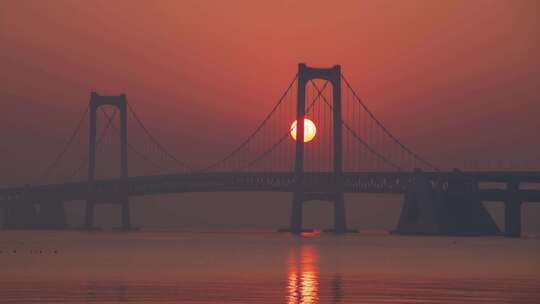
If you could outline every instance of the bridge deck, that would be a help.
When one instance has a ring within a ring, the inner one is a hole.
[[[294,174],[290,172],[219,172],[211,173],[173,174],[146,176],[137,176],[128,178],[128,192],[130,196],[154,195],[172,193],[198,192],[241,191],[261,191],[292,192],[295,184]],[[343,186],[342,191],[348,193],[378,193],[401,194],[406,192],[408,187],[415,177],[415,172],[344,172],[343,177]],[[0,203],[21,199],[26,196],[38,200],[56,199],[61,200],[85,200],[88,196],[88,184],[84,182],[7,188],[0,189]],[[508,183],[512,182],[525,183],[540,183],[540,172],[487,172],[422,172],[432,183],[447,183],[454,180],[468,180],[480,182]],[[332,192],[337,190],[334,175],[330,172],[306,172],[304,183],[306,192]],[[119,179],[96,180],[95,190],[96,196],[110,197],[124,189]],[[494,189],[483,189],[478,192],[483,200],[503,201],[517,194],[506,190]],[[540,202],[540,190],[519,190],[519,196],[523,201]]]

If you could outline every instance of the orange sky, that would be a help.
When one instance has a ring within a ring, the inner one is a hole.
[[[540,50],[539,4],[535,1],[339,1],[297,1],[279,4],[263,4],[257,1],[94,1],[86,3],[69,1],[4,1],[0,4],[1,82],[0,100],[12,113],[3,119],[2,127],[16,132],[1,135],[13,144],[13,150],[30,149],[34,133],[53,133],[51,140],[56,143],[65,139],[92,90],[110,94],[127,93],[130,101],[143,112],[146,123],[162,132],[162,139],[176,151],[185,150],[182,143],[187,143],[186,159],[198,158],[213,159],[215,153],[234,146],[269,110],[294,73],[299,61],[315,66],[342,65],[343,71],[378,116],[407,143],[435,161],[443,162],[450,156],[493,154],[492,159],[504,158],[512,154],[531,160],[539,158],[538,134]],[[216,150],[201,155],[200,151],[215,143]],[[43,150],[44,159],[57,152]],[[21,155],[21,167],[29,156]]]
[[[14,1],[0,1],[0,101],[3,106],[0,128],[2,169],[0,181],[4,184],[25,182],[56,155],[75,124],[92,91],[108,94],[127,93],[129,101],[141,112],[144,120],[167,146],[181,158],[201,164],[213,160],[237,145],[270,109],[294,74],[299,61],[315,66],[342,65],[342,70],[379,118],[404,142],[443,167],[463,164],[470,160],[486,159],[503,162],[509,158],[519,159],[521,168],[540,169],[540,101],[540,1],[312,1],[188,1]]]

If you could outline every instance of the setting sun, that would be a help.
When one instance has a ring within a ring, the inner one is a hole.
[[[304,118],[304,142],[308,142],[314,139],[314,138],[316,134],[316,127],[313,121],[309,120],[311,119]],[[297,134],[296,125],[297,127],[297,122],[296,120],[291,124],[290,129],[290,133],[293,139],[296,140]]]

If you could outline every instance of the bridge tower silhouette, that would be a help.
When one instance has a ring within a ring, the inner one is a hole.
[[[302,232],[303,202],[311,200],[321,200],[334,202],[334,227],[331,231],[338,233],[345,233],[349,231],[347,227],[343,190],[343,160],[342,127],[341,84],[341,65],[336,65],[330,68],[319,68],[309,67],[303,63],[298,64],[297,85],[297,111],[296,115],[297,127],[296,152],[294,172],[295,178],[295,182],[291,212],[289,231],[294,233],[298,233]],[[304,126],[303,122],[306,114],[306,86],[308,82],[316,79],[321,79],[332,83],[333,117],[333,190],[331,193],[325,192],[306,192],[304,188],[304,158],[305,154],[304,135]]]
[[[117,96],[107,96],[99,95],[95,92],[92,92],[89,106],[90,110],[89,150],[88,171],[88,196],[86,204],[85,225],[85,229],[93,229],[94,219],[94,208],[96,203],[106,200],[111,200],[115,203],[121,205],[121,229],[127,230],[131,229],[128,188],[128,164],[127,121],[127,103],[125,94]],[[115,107],[119,110],[120,114],[120,176],[114,193],[106,196],[98,195],[95,190],[96,154],[97,113],[99,108],[106,105]]]

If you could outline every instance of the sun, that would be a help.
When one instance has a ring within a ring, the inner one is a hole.
[[[316,134],[316,127],[313,121],[309,120],[311,119],[304,118],[304,142],[308,142],[314,139],[314,138]],[[295,141],[297,136],[297,132],[296,125],[297,127],[297,122],[296,120],[291,124],[290,128],[290,132],[291,136]]]

